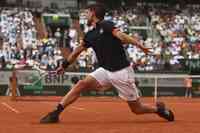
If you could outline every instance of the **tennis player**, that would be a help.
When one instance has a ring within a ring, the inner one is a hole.
[[[135,84],[134,71],[130,65],[129,61],[128,61],[124,50],[123,45],[130,44],[134,45],[141,49],[144,53],[148,54],[150,49],[145,47],[141,44],[140,44],[136,38],[133,38],[122,32],[117,28],[115,27],[113,22],[104,20],[105,10],[104,5],[98,4],[94,4],[87,7],[86,11],[87,13],[88,25],[94,27],[93,29],[86,33],[82,43],[75,49],[63,63],[62,67],[58,68],[57,73],[63,73],[65,68],[73,62],[74,62],[80,53],[90,47],[95,51],[99,65],[100,67],[91,73],[82,80],[78,81],[63,98],[53,111],[49,113],[40,120],[40,123],[55,123],[59,122],[59,115],[63,112],[66,107],[76,101],[79,97],[82,91],[88,91],[92,89],[96,89],[97,91],[101,91],[113,86],[117,89],[120,98],[122,98],[128,105],[131,111],[136,114],[148,114],[152,113],[156,114],[165,119],[169,121],[174,121],[174,115],[171,110],[166,108],[164,102],[158,102],[154,107],[146,105],[141,102],[139,97],[137,88]]]

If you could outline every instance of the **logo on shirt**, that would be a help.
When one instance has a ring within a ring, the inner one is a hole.
[[[102,28],[101,28],[99,32],[100,32],[101,35],[103,32],[104,32]]]

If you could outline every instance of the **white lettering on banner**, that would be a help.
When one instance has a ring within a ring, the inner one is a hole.
[[[43,84],[44,82],[44,85],[56,85],[54,84],[58,85],[69,84],[70,82],[71,77],[68,75],[47,75],[45,76],[43,82],[44,80]]]

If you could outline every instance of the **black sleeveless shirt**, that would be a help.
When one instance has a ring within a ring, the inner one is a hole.
[[[91,31],[87,32],[84,38],[85,45],[83,45],[87,48],[92,47],[96,54],[98,62],[100,67],[102,67],[107,70],[112,71],[116,71],[124,68],[130,65],[130,64],[126,56],[125,49],[124,51],[123,45],[120,39],[119,39],[114,36],[113,36],[112,32],[115,28],[114,23],[110,21],[106,21],[104,20],[97,23],[95,29],[94,27]]]

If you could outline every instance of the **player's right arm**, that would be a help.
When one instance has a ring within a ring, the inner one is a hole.
[[[65,69],[72,63],[73,63],[80,54],[81,52],[92,46],[92,42],[93,40],[91,32],[87,32],[84,37],[82,41],[81,41],[79,46],[76,48],[75,49],[68,57],[66,57],[61,67],[57,69],[57,73],[62,73],[64,72],[64,68]]]
[[[79,46],[75,48],[76,49],[72,51],[68,57],[64,59],[62,66],[60,67],[56,70],[58,74],[60,74],[64,73],[64,69],[65,69],[71,64],[75,61],[82,51],[86,50],[88,48],[84,47],[84,42],[81,42]]]
[[[81,45],[80,45],[76,48],[75,49],[68,57],[66,60],[71,64],[72,63],[73,63],[80,54],[80,53],[85,50],[87,49],[83,46],[82,42]]]

